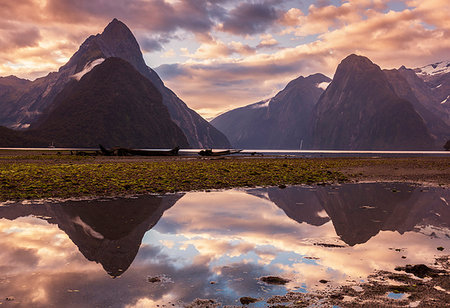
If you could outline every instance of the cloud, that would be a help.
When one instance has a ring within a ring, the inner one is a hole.
[[[140,41],[140,45],[142,49],[144,52],[161,51],[164,49],[161,40],[157,38],[148,37],[144,37],[139,40]]]
[[[280,14],[279,10],[266,1],[267,2],[243,2],[228,12],[220,27],[222,31],[243,35],[262,33],[272,25],[273,25],[278,18]]]
[[[41,34],[38,28],[33,26],[22,26],[19,24],[10,24],[9,27],[3,27],[3,29],[0,28],[0,44],[2,50],[8,50],[16,48],[33,47],[38,45],[38,43],[42,38]]]
[[[264,35],[260,35],[261,40],[259,44],[258,43],[257,48],[272,48],[278,45],[278,41],[270,34],[262,34]]]
[[[447,59],[450,52],[450,7],[446,0],[405,0],[403,5],[394,5],[388,0],[309,1],[304,3],[314,3],[306,8],[297,1],[254,0],[248,1],[224,0],[120,0],[116,1],[88,0],[73,1],[65,0],[19,0],[2,2],[0,12],[0,76],[13,75],[32,79],[56,70],[67,61],[89,35],[101,32],[113,17],[117,17],[128,25],[136,36],[150,65],[157,66],[170,61],[171,65],[157,67],[165,83],[193,108],[201,111],[203,116],[210,117],[229,109],[256,102],[275,94],[294,78],[320,72],[332,76],[339,62],[349,54],[354,53],[365,55],[383,68],[392,68],[402,66],[417,67]]]
[[[247,56],[255,53],[256,52],[255,48],[250,47],[250,46],[237,41],[233,41],[227,44],[219,40],[212,39],[201,44],[195,52],[191,54],[186,51],[184,56],[194,59],[213,59],[223,57],[228,57],[234,54],[237,54],[241,56]]]

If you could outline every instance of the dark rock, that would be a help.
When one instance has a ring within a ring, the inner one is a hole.
[[[344,296],[341,294],[332,294],[328,297],[330,297],[330,299],[336,299],[340,300],[344,299]]]
[[[161,282],[161,278],[157,276],[153,277],[150,277],[148,278],[148,282],[153,283],[157,283]]]
[[[275,276],[264,276],[266,277],[261,277],[260,280],[268,284],[281,285],[283,285],[289,282],[289,281],[290,280]]]
[[[330,248],[344,248],[347,246],[343,245],[334,244],[324,243],[314,243],[315,246],[320,246]]]
[[[395,270],[400,271],[404,271],[408,273],[411,273],[416,276],[420,278],[429,277],[435,277],[440,271],[429,267],[423,264],[420,264],[416,265],[407,265],[404,267],[396,267]]]
[[[242,297],[241,296],[240,301],[242,305],[246,305],[260,301],[258,299],[250,297]]]

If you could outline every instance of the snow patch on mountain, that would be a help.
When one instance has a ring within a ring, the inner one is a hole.
[[[260,102],[256,103],[252,105],[251,106],[252,109],[264,108],[269,106],[271,99],[268,99],[264,100]]]
[[[88,63],[84,66],[83,70],[71,76],[73,78],[77,80],[78,81],[86,74],[91,71],[94,67],[102,63],[105,59],[103,58],[99,58]]]
[[[329,82],[323,82],[316,84],[317,89],[318,88],[322,88],[320,89],[326,90],[326,89],[331,82],[331,81]]]
[[[430,64],[413,70],[417,73],[416,74],[425,76],[432,75],[436,75],[441,74],[450,73],[450,61],[441,61],[443,62],[439,62],[432,64]]]
[[[449,96],[446,96],[448,97],[439,104],[447,104],[445,103],[449,102],[450,98],[450,94]]]

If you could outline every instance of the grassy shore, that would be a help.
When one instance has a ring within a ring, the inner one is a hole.
[[[250,158],[234,157],[218,159],[202,159],[194,157],[179,157],[168,159],[132,157],[84,157],[68,155],[46,155],[35,153],[31,155],[12,152],[2,152],[0,156],[0,201],[58,197],[62,198],[90,196],[112,196],[151,193],[162,193],[183,191],[217,189],[235,187],[274,186],[300,184],[318,184],[366,180],[428,182],[448,187],[450,183],[450,158],[368,159],[341,158],[327,159],[323,158],[311,159],[289,158]]]

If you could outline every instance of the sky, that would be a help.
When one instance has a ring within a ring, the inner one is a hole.
[[[123,21],[136,36],[148,65],[156,70],[167,86],[192,108],[208,119],[226,111],[272,97],[294,78],[320,72],[331,77],[341,60],[351,53],[367,56],[382,68],[397,68],[403,65],[412,68],[450,59],[450,1],[446,0],[299,0],[295,1],[259,0],[239,1],[229,0],[35,0],[0,0],[0,76],[12,75],[33,80],[56,70],[67,61],[89,35],[100,33],[113,18]]]

